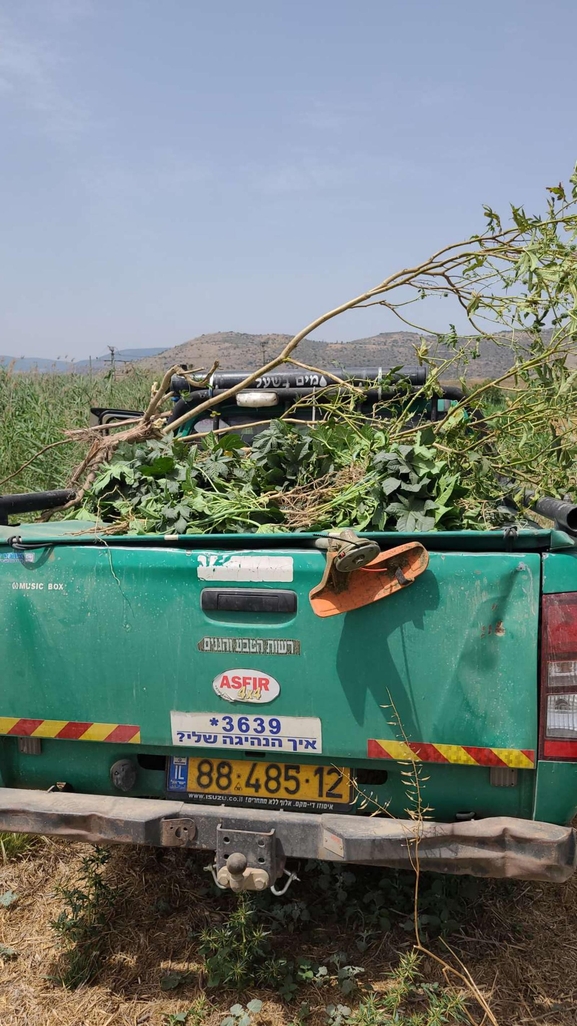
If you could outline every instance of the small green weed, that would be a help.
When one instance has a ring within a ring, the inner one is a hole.
[[[106,930],[114,908],[117,892],[102,879],[101,869],[108,862],[111,853],[107,849],[95,848],[94,852],[83,859],[79,886],[74,888],[57,887],[57,893],[65,900],[65,908],[51,925],[63,942],[63,962],[58,974],[59,983],[72,990],[93,979],[99,970],[103,959],[107,935]]]
[[[173,1013],[167,1013],[164,1017],[165,1026],[180,1026],[180,1024],[185,1024],[185,1026],[202,1026],[206,1018],[209,1007],[209,1003],[205,997],[202,995],[196,999],[190,1009],[181,1012]]]
[[[4,832],[0,832],[0,856],[3,862],[23,857],[28,852],[36,846],[42,839],[36,835],[31,834]]]
[[[357,991],[359,982],[358,977],[365,972],[364,968],[345,964],[340,964],[333,955],[333,961],[336,961],[337,967],[337,984],[342,993],[347,996],[353,994]]]
[[[335,967],[332,972],[327,965],[320,965],[308,963],[301,963],[297,973],[299,981],[320,986],[327,984],[336,984],[343,995],[350,996],[358,990],[358,977],[366,971],[361,967],[348,964],[348,955],[343,951],[328,957],[327,962]]]
[[[163,991],[172,991],[178,989],[183,984],[190,980],[192,974],[188,972],[177,971],[169,971],[162,976],[160,982],[160,989]]]
[[[260,981],[261,975],[270,962],[272,955],[267,931],[255,921],[255,910],[245,896],[241,896],[237,905],[224,924],[204,930],[201,935],[199,953],[205,959],[205,963],[209,987],[232,987],[240,989]]]
[[[357,977],[365,971],[360,967],[349,964],[345,952],[327,958],[328,965],[321,965],[304,959],[292,960],[275,954],[269,938],[271,934],[257,920],[258,910],[246,894],[238,898],[238,904],[223,924],[204,931],[200,937],[199,953],[204,960],[208,979],[208,987],[229,987],[240,991],[252,986],[264,986],[277,991],[280,996],[288,1000],[292,999],[301,985],[311,984],[320,987],[329,983],[335,984],[345,996],[357,990]]]
[[[384,1013],[381,1001],[377,995],[373,993],[368,993],[360,1002],[349,1021],[356,1026],[380,1026],[384,1021]]]
[[[278,901],[268,909],[268,913],[272,920],[275,926],[281,928],[288,933],[292,933],[301,929],[303,925],[309,923],[311,919],[311,915],[306,902],[303,900],[293,899],[282,904]]]
[[[289,1026],[306,1026],[307,1022],[310,1017],[312,1009],[310,1003],[307,1001],[302,1001],[292,1021],[290,1022]]]
[[[388,989],[383,996],[372,994],[366,995],[355,1010],[346,1017],[342,1015],[338,1023],[328,1017],[330,1005],[327,1009],[327,1020],[331,1026],[341,1026],[345,1023],[349,1026],[385,1026],[390,1023],[396,1026],[453,1026],[470,1021],[464,999],[450,989],[441,987],[436,983],[431,984],[423,982],[420,971],[420,959],[416,952],[409,952],[401,955],[398,966],[390,975]]]
[[[351,1008],[348,1006],[340,1004],[336,1005],[331,1004],[325,1007],[325,1017],[327,1026],[341,1026],[350,1022]]]
[[[256,921],[257,910],[247,896],[243,895],[225,923],[217,927],[203,931],[198,952],[204,958],[209,987],[227,987],[242,990],[250,986],[261,985],[274,989],[287,999],[293,996],[298,987],[297,977],[298,967],[291,960],[276,956],[269,940],[270,932]]]
[[[456,1026],[470,1021],[463,998],[448,989],[443,989],[437,984],[428,984],[421,980],[419,956],[415,953],[411,951],[401,956],[398,966],[389,976],[389,989],[382,995],[371,993],[364,996],[354,1011],[346,1004],[330,1004],[324,1007],[325,1026],[410,1026]]]
[[[263,1007],[263,1002],[257,999],[249,1001],[246,1007],[240,1004],[235,1004],[229,1009],[229,1013],[222,1021],[221,1026],[250,1026],[253,1021],[252,1016],[259,1013]]]

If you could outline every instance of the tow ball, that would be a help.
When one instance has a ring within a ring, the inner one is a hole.
[[[267,832],[260,832],[232,829],[219,824],[217,828],[217,844],[214,864],[206,867],[212,874],[217,886],[222,889],[230,889],[235,892],[271,890],[276,895],[284,894],[297,875],[285,870],[285,859],[280,842],[273,829]],[[276,881],[285,876],[289,877],[282,888],[276,887]]]

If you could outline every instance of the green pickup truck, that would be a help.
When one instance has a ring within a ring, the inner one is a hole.
[[[57,504],[61,495],[0,498],[0,663],[3,677],[0,711],[0,830],[42,833],[98,843],[137,843],[207,850],[217,883],[226,888],[284,892],[296,860],[305,858],[409,868],[417,853],[422,869],[487,876],[566,881],[575,870],[577,855],[572,820],[577,810],[577,544],[573,535],[574,507],[551,527],[400,535],[381,532],[346,541],[382,554],[410,542],[426,549],[426,569],[385,596],[334,615],[319,615],[310,596],[327,575],[327,538],[309,534],[104,536],[81,521],[18,523],[18,512]],[[418,778],[423,805],[415,807],[411,778]]]

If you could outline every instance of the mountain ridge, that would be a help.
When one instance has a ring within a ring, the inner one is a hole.
[[[304,339],[293,354],[297,360],[320,369],[337,372],[346,367],[381,367],[385,370],[399,366],[415,366],[419,361],[415,351],[425,343],[428,349],[428,357],[436,362],[453,360],[443,377],[456,379],[465,374],[470,379],[488,379],[505,374],[514,360],[504,332],[498,342],[483,340],[477,356],[471,356],[472,343],[462,342],[469,347],[470,359],[455,359],[455,350],[438,342],[437,336],[428,336],[408,331],[382,333],[345,342],[327,342],[317,339]],[[276,357],[293,336],[280,333],[260,334],[229,331],[202,334],[176,346],[164,348],[158,347],[117,350],[114,356],[118,369],[127,369],[127,364],[157,375],[164,373],[171,365],[186,365],[191,369],[209,369],[217,360],[221,371],[253,371]],[[96,373],[111,369],[110,355],[89,360],[65,361],[28,358],[16,359],[0,356],[0,365],[10,365],[16,372],[36,370],[40,373]]]
[[[294,352],[295,359],[320,369],[337,371],[345,367],[361,366],[389,368],[419,364],[416,349],[426,342],[432,360],[442,361],[456,357],[452,349],[439,343],[435,336],[426,337],[415,332],[399,331],[382,333],[345,342],[327,342],[316,339],[304,339]],[[164,351],[157,356],[139,361],[139,367],[160,373],[172,364],[185,364],[191,369],[208,369],[218,360],[220,370],[243,371],[255,370],[278,355],[293,336],[286,334],[253,334],[228,331],[200,335],[193,339]],[[513,362],[511,351],[504,338],[502,344],[487,341],[482,343],[480,355],[469,363],[471,376],[478,378],[495,377],[507,371]],[[464,373],[467,361],[462,358],[447,369],[451,378],[457,378]]]

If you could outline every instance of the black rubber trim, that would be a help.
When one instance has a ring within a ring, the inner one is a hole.
[[[236,589],[232,588],[216,589],[203,589],[201,596],[201,607],[203,611],[218,611],[264,613],[297,613],[297,596],[295,592],[290,590],[262,589]]]

